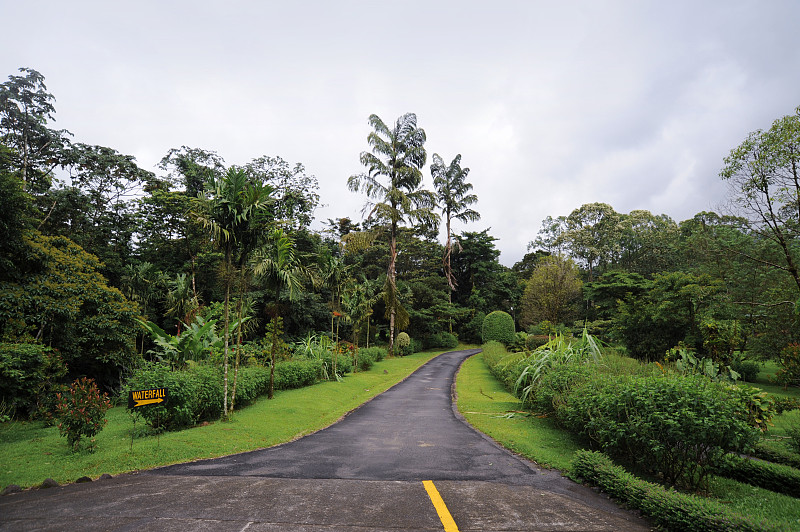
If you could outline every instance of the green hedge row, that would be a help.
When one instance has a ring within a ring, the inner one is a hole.
[[[741,532],[759,532],[785,529],[778,524],[763,520],[755,520],[730,510],[718,502],[664,488],[659,485],[641,480],[613,463],[607,456],[601,453],[581,450],[576,452],[573,467],[574,474],[588,482],[634,509],[639,510],[655,524],[668,530],[687,532],[718,532],[722,531]]]
[[[784,465],[730,455],[716,467],[716,474],[748,484],[795,497],[800,497],[800,470]]]
[[[800,455],[791,451],[776,448],[769,446],[762,442],[756,445],[754,449],[751,453],[752,456],[780,464],[800,469]]]
[[[169,389],[169,397],[165,404],[140,407],[135,410],[151,427],[168,430],[177,430],[195,425],[200,422],[218,419],[222,415],[223,403],[223,382],[221,368],[201,365],[178,371],[171,370],[167,365],[150,363],[139,369],[127,380],[123,392],[125,402],[129,391],[165,387]],[[275,366],[274,385],[276,390],[296,388],[313,384],[318,380],[322,369],[322,360],[291,360],[279,363]],[[271,368],[259,366],[246,366],[240,368],[237,376],[235,406],[240,407],[248,405],[267,392]],[[229,370],[229,395],[233,392],[233,372]]]

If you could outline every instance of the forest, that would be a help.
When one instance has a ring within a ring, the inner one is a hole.
[[[480,206],[460,154],[451,159],[428,151],[425,132],[412,112],[390,121],[369,116],[370,131],[360,157],[363,173],[342,177],[342,185],[365,199],[364,219],[328,219],[312,230],[320,198],[318,180],[300,163],[258,153],[248,162],[227,163],[212,148],[176,147],[164,154],[156,173],[140,168],[133,157],[105,146],[79,142],[67,129],[55,129],[55,101],[39,71],[22,69],[0,85],[0,395],[0,418],[40,416],[53,408],[51,394],[78,378],[91,377],[103,391],[115,393],[146,373],[210,365],[218,368],[225,384],[223,415],[235,399],[237,378],[244,392],[247,367],[269,368],[271,397],[276,369],[305,353],[319,357],[317,369],[330,378],[360,365],[358,351],[378,346],[397,356],[423,350],[481,343],[485,316],[497,310],[511,314],[516,328],[509,348],[532,349],[556,333],[579,336],[583,330],[636,359],[660,362],[681,348],[745,374],[764,359],[780,363],[782,385],[800,385],[798,233],[800,228],[800,108],[748,136],[720,165],[720,178],[730,184],[726,212],[702,212],[683,222],[644,210],[621,213],[601,202],[577,206],[571,213],[556,213],[528,228],[533,238],[523,259],[511,267],[502,266],[491,230],[453,232],[450,223],[480,220]],[[427,171],[433,179],[433,191],[421,187]]]

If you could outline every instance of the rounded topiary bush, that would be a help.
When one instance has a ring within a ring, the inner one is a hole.
[[[503,311],[493,311],[487,315],[484,319],[482,327],[482,339],[483,343],[494,340],[507,345],[513,344],[516,339],[514,320],[511,315]]]
[[[413,353],[413,348],[411,345],[411,339],[409,335],[405,332],[400,332],[396,338],[395,342],[396,348],[396,353],[404,356]]]

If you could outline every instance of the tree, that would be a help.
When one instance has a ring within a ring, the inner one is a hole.
[[[98,259],[67,238],[59,236],[46,236],[32,229],[24,234],[25,260],[17,266],[23,275],[17,282],[0,282],[0,341],[19,343],[40,343],[56,348],[66,363],[72,376],[91,376],[109,389],[118,385],[122,373],[133,368],[140,360],[135,351],[134,338],[138,329],[136,321],[139,315],[137,305],[127,300],[118,289],[110,287],[106,279],[98,271],[100,264]]]
[[[305,168],[300,162],[292,166],[280,157],[263,156],[253,160],[244,167],[251,178],[268,184],[274,189],[272,210],[275,218],[290,227],[297,229],[308,227],[313,219],[314,212],[320,201],[318,180],[315,176],[307,174]]]
[[[228,417],[228,378],[230,326],[230,302],[235,273],[234,268],[234,260],[243,261],[246,254],[247,241],[253,239],[252,228],[259,217],[263,215],[272,190],[271,186],[251,181],[243,170],[231,167],[224,176],[217,178],[213,176],[207,185],[208,189],[194,199],[195,215],[209,231],[213,240],[224,253],[224,271],[223,276],[225,288],[223,319],[224,325],[223,372],[223,416]]]
[[[18,277],[19,273],[17,266],[25,249],[23,237],[26,230],[32,226],[33,218],[32,198],[24,191],[23,182],[12,170],[11,161],[11,150],[0,143],[0,196],[3,201],[3,207],[0,211],[0,281],[13,279]]]
[[[800,271],[798,267],[798,252],[795,243],[800,235],[800,106],[793,115],[785,116],[775,121],[768,131],[758,130],[749,134],[743,143],[731,151],[719,176],[730,184],[732,204],[741,215],[748,220],[751,228],[763,237],[776,243],[782,255],[779,260],[771,260],[767,257],[748,257],[785,272],[791,277],[800,292]]]
[[[180,273],[168,283],[170,287],[166,298],[168,307],[166,315],[175,317],[177,321],[177,335],[180,336],[182,323],[188,323],[192,321],[192,314],[199,308],[200,303],[198,298],[192,287],[191,281],[185,273]],[[241,320],[241,316],[238,316],[237,320]]]
[[[276,361],[276,353],[278,342],[278,333],[280,313],[280,299],[282,291],[287,290],[289,294],[289,299],[293,300],[295,292],[301,288],[303,279],[306,275],[305,271],[295,254],[295,243],[282,229],[274,229],[270,235],[267,245],[257,250],[252,260],[254,274],[273,295],[272,328],[271,366],[268,398],[272,400],[274,393],[274,372]]]
[[[447,166],[438,154],[434,154],[431,169],[438,202],[446,221],[446,240],[445,253],[443,259],[443,269],[450,288],[448,301],[452,302],[452,292],[455,288],[455,279],[453,275],[451,265],[452,243],[451,221],[455,219],[464,222],[476,221],[480,219],[480,214],[468,207],[477,202],[477,196],[469,193],[473,186],[465,181],[470,168],[461,168],[461,154],[457,155]],[[452,334],[452,322],[449,330]]]
[[[546,320],[556,324],[566,323],[575,313],[575,304],[581,296],[582,283],[579,276],[579,270],[572,260],[558,255],[552,255],[543,258],[533,272],[526,285],[521,301],[521,309],[520,324],[526,327]]]
[[[0,141],[12,150],[10,154],[13,167],[18,170],[25,189],[29,192],[41,192],[49,188],[53,170],[60,165],[64,149],[69,146],[67,130],[52,130],[47,127],[48,121],[53,120],[55,109],[53,103],[55,99],[46,89],[43,76],[35,70],[28,68],[20,68],[21,76],[9,76],[8,81],[0,85]]]
[[[402,313],[397,291],[395,265],[397,257],[397,228],[406,221],[417,222],[431,227],[439,219],[433,211],[435,199],[431,192],[420,188],[422,181],[422,168],[425,164],[427,155],[424,145],[426,138],[425,131],[417,126],[417,116],[411,112],[399,117],[391,129],[375,113],[369,117],[369,122],[374,130],[366,137],[373,153],[363,151],[359,160],[367,169],[366,173],[351,176],[348,180],[348,186],[352,192],[363,192],[371,200],[365,206],[365,212],[369,211],[368,219],[373,217],[388,226],[390,252],[384,296],[389,318],[389,352],[393,353],[396,318]]]

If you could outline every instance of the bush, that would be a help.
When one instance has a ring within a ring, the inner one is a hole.
[[[588,380],[596,369],[584,364],[566,364],[557,366],[542,375],[529,401],[534,410],[542,414],[554,414],[558,408],[564,405],[570,392],[575,386]]]
[[[377,347],[372,347],[366,348],[359,348],[359,354],[363,353],[371,357],[375,362],[379,362],[385,359],[387,355],[387,352],[385,348]]]
[[[274,390],[284,390],[298,388],[314,384],[322,375],[323,360],[319,359],[310,359],[306,360],[291,360],[277,363],[275,368],[274,385]],[[342,359],[346,357],[340,355],[337,361],[340,365]],[[264,368],[267,372],[267,384],[268,386],[269,368]]]
[[[343,375],[352,372],[353,365],[353,361],[351,357],[343,354],[336,354],[336,371],[338,375]],[[321,359],[324,364],[326,370],[329,372],[333,371],[333,355],[330,351],[322,355]],[[277,371],[277,367],[280,367],[279,363],[275,370]],[[332,378],[334,376],[328,375]]]
[[[794,497],[800,497],[800,470],[787,466],[758,460],[743,458],[733,455],[729,455],[717,465],[716,474],[745,483]]]
[[[55,396],[54,390],[58,389],[57,382],[67,374],[67,368],[57,351],[40,344],[20,343],[0,343],[0,403],[4,404],[13,417],[27,417],[39,414],[49,414],[55,406],[51,398]]]
[[[528,351],[532,351],[548,343],[551,338],[547,335],[539,335],[529,334],[526,339],[525,345]]]
[[[755,457],[768,461],[792,467],[796,469],[800,469],[800,454],[775,447],[769,445],[765,442],[761,442],[756,445],[751,454]]]
[[[223,398],[222,377],[219,369],[211,366],[197,366],[187,370],[172,371],[167,365],[150,363],[135,372],[125,385],[124,391],[126,395],[133,390],[157,388],[169,388],[169,399],[164,403],[135,408],[136,414],[141,415],[150,426],[156,429],[176,430],[195,425],[200,421],[216,419],[222,414]],[[237,398],[240,393],[237,386]]]
[[[603,491],[634,509],[639,510],[657,525],[667,530],[678,530],[686,532],[739,531],[762,531],[779,529],[774,523],[762,521],[756,522],[745,516],[731,511],[723,503],[671,490],[667,490],[661,486],[637,478],[612,462],[609,458],[602,453],[580,450],[575,453],[573,464],[574,474],[597,486]]]
[[[357,354],[357,366],[360,371],[368,371],[372,368],[375,363],[375,360],[370,353],[359,350]]]
[[[678,485],[695,490],[706,485],[708,475],[728,452],[743,452],[753,447],[761,431],[749,423],[752,416],[746,393],[699,376],[627,377],[603,376],[586,381],[573,389],[569,401],[556,410],[557,418],[568,428],[598,443],[603,450],[635,463],[647,471],[660,474],[668,485]]]
[[[488,314],[483,321],[482,330],[482,339],[483,343],[494,340],[502,343],[507,346],[512,344],[516,338],[514,320],[511,315],[503,311],[495,311]]]
[[[736,360],[731,363],[730,368],[731,369],[740,375],[741,380],[752,383],[755,381],[761,368],[760,364],[754,361],[740,360]]]
[[[102,430],[107,421],[104,417],[106,412],[112,407],[111,402],[106,394],[101,394],[94,381],[85,377],[75,381],[66,393],[57,395],[56,411],[55,416],[58,421],[59,434],[67,438],[68,443],[74,450],[78,449],[82,437],[93,437]]]
[[[250,404],[260,396],[267,393],[269,384],[270,368],[261,366],[240,366],[236,380],[236,388],[235,407],[241,407]],[[230,380],[233,374],[229,373],[229,391],[233,384]],[[279,363],[276,367],[277,374],[278,368],[285,363]]]
[[[400,332],[397,336],[395,340],[396,353],[394,354],[399,354],[401,356],[405,356],[413,354],[413,347],[411,344],[411,339],[409,335],[405,332]]]
[[[455,349],[458,345],[458,339],[455,335],[448,332],[439,332],[430,336],[428,343],[431,348]]]
[[[800,343],[791,343],[780,352],[779,363],[781,367],[776,374],[774,380],[785,387],[791,386],[796,386],[800,385]]]

